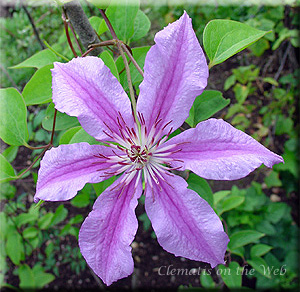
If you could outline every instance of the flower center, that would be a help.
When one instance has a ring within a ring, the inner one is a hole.
[[[126,124],[120,112],[117,121],[119,127],[118,132],[111,130],[109,126],[105,124],[110,132],[104,131],[111,142],[106,142],[112,148],[113,156],[107,156],[100,154],[95,156],[101,159],[96,163],[100,164],[105,162],[111,165],[105,169],[98,169],[103,172],[103,176],[119,175],[123,172],[123,177],[120,183],[120,190],[123,190],[125,185],[136,179],[135,190],[142,175],[145,182],[145,192],[148,185],[153,190],[153,184],[157,184],[160,188],[160,181],[167,182],[164,175],[174,175],[169,171],[181,168],[182,167],[170,167],[171,161],[182,161],[169,157],[174,153],[182,150],[180,149],[173,149],[181,143],[167,146],[163,145],[172,131],[172,127],[166,135],[164,135],[164,130],[172,121],[162,125],[162,120],[158,114],[156,119],[150,130],[147,127],[143,115],[139,113],[138,114],[141,125],[140,132],[136,124],[134,128],[129,128]]]
[[[149,160],[150,156],[152,155],[148,150],[147,146],[146,145],[143,149],[141,146],[131,145],[131,149],[128,151],[127,149],[127,154],[130,160],[138,165],[139,165],[142,167],[146,165]]]

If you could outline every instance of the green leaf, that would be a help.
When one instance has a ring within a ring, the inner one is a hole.
[[[52,242],[50,242],[45,249],[45,253],[48,258],[50,257],[54,250],[54,243]]]
[[[249,48],[256,57],[258,57],[262,56],[265,51],[270,48],[270,44],[268,40],[264,38],[263,38],[261,39],[260,39],[256,42],[252,44]]]
[[[19,147],[17,146],[9,146],[9,147],[5,149],[2,153],[2,155],[6,158],[8,162],[12,162],[16,157],[18,152]]]
[[[241,287],[242,283],[242,272],[243,268],[239,266],[239,264],[238,263],[233,261],[229,265],[229,267],[225,267],[224,265],[219,265],[218,268],[220,271],[220,275],[222,279],[228,288],[236,288]]]
[[[149,218],[146,213],[145,211],[144,213],[139,216],[138,218],[143,224],[143,229],[146,231],[148,231],[151,225],[151,222]]]
[[[111,54],[107,51],[103,51],[100,55],[100,57],[103,61],[105,65],[109,68],[112,74],[120,81],[120,79],[118,71],[114,60]]]
[[[280,85],[278,83],[274,78],[270,77],[265,77],[264,79],[263,77],[263,82],[266,82],[275,86],[276,86]]]
[[[272,50],[276,50],[285,39],[294,38],[298,38],[299,34],[299,31],[295,30],[289,30],[289,29],[285,27],[279,32],[279,36],[273,44],[272,49]],[[297,42],[293,43],[296,44],[297,44]],[[297,48],[297,45],[296,46]]]
[[[254,230],[242,230],[244,231],[239,231],[230,236],[230,241],[228,245],[229,250],[230,249],[234,249],[239,247],[244,246],[250,243],[255,243],[262,237],[266,235],[263,233],[258,232]]]
[[[74,217],[73,217],[69,220],[69,224],[74,224],[81,223],[83,220],[83,216],[79,214],[77,215]]]
[[[232,196],[222,202],[221,207],[221,209],[219,215],[223,214],[225,212],[233,209],[239,206],[244,202],[245,198],[244,196]]]
[[[27,126],[27,111],[24,100],[21,94],[14,88],[7,88],[3,89],[0,89],[0,136],[3,141],[8,144],[18,146],[26,144],[28,140],[29,136]]]
[[[38,218],[38,209],[36,209],[36,212],[28,213],[22,213],[18,215],[15,219],[15,223],[19,229],[22,225],[23,225],[28,223],[36,221]]]
[[[278,187],[282,186],[282,183],[279,177],[279,173],[273,170],[272,170],[268,176],[267,177],[266,176],[264,180],[268,188],[274,187]]]
[[[34,275],[36,285],[34,286],[39,289],[43,288],[43,287],[51,282],[55,279],[55,276],[49,273],[45,273],[43,270],[43,268],[40,264],[36,264],[33,268],[32,271]]]
[[[6,236],[7,224],[7,219],[8,219],[5,213],[4,212],[0,212],[0,241],[4,240]],[[1,242],[1,244],[0,248],[1,252],[0,254],[1,256],[3,246]],[[4,251],[3,254],[5,253]]]
[[[293,127],[294,124],[292,119],[291,118],[287,118],[282,115],[279,115],[276,124],[275,131],[275,135],[281,135],[285,133],[288,134],[292,131]]]
[[[268,221],[264,220],[264,221],[259,222],[255,227],[256,230],[260,232],[262,232],[267,235],[271,235],[271,236],[276,234],[276,230],[274,226]]]
[[[265,244],[257,244],[253,246],[252,245],[250,252],[251,258],[259,257],[264,255],[269,252],[272,248],[273,247]]]
[[[270,273],[266,272],[268,271],[268,266],[266,262],[263,258],[257,257],[253,257],[255,258],[251,258],[251,260],[247,260],[248,263],[258,272],[265,277],[270,279],[271,277]]]
[[[16,69],[29,67],[33,67],[39,69],[54,62],[58,60],[58,59],[54,53],[50,50],[49,49],[45,49],[45,50],[40,51],[30,57],[24,61],[14,66],[8,68],[12,69]]]
[[[110,177],[110,178],[98,183],[93,184],[94,189],[96,193],[97,197],[107,188],[115,181],[116,177],[114,176]]]
[[[84,142],[86,142],[92,145],[98,144],[98,145],[103,143],[97,141],[94,137],[90,136],[82,127],[80,130],[75,133],[69,142],[69,144]]]
[[[235,114],[239,112],[243,112],[245,108],[244,109],[243,105],[236,103],[237,104],[233,104],[232,107],[231,105],[225,117],[225,119],[227,119],[231,117]]]
[[[239,247],[235,249],[232,249],[230,250],[232,254],[238,255],[239,256],[243,258],[244,258],[245,251],[244,247]]]
[[[79,123],[76,117],[73,117],[61,112],[57,111],[56,121],[55,128],[56,131],[60,130],[64,130],[79,125]],[[42,122],[42,126],[45,130],[50,131],[52,131],[55,108],[54,110],[54,104],[52,103],[51,102],[46,111],[46,113],[45,117]]]
[[[44,230],[50,227],[54,214],[51,212],[50,212],[46,214],[39,219],[38,224],[39,228],[42,230]]]
[[[102,9],[106,9],[110,3],[112,1],[110,0],[86,0],[96,6],[97,8]]]
[[[209,118],[217,112],[224,108],[225,107],[230,103],[230,99],[224,99],[221,92],[220,91],[210,90],[205,90],[200,96],[196,97],[196,98],[190,111],[189,117],[186,121],[191,127],[195,127],[198,123]]]
[[[12,230],[8,232],[7,231],[6,251],[7,254],[11,260],[15,265],[19,265],[21,260],[24,260],[25,255],[23,241],[21,236],[16,230]]]
[[[193,173],[190,173],[188,179],[187,178],[188,188],[193,190],[198,193],[201,197],[209,203],[212,208],[214,204],[213,198],[213,194],[211,189],[207,181],[204,179]]]
[[[284,203],[280,202],[275,202],[277,203],[272,203],[268,206],[267,211],[265,216],[267,220],[275,224],[279,222],[280,220],[289,210],[288,206]]]
[[[145,13],[139,9],[136,16],[134,23],[134,32],[130,40],[133,41],[139,40],[147,34],[150,28],[151,24],[150,20],[149,19]]]
[[[25,289],[30,289],[35,288],[36,283],[35,280],[35,276],[33,272],[27,264],[22,264],[18,269],[18,273],[20,280],[20,288]]]
[[[236,83],[236,77],[234,74],[230,76],[225,80],[224,86],[224,90],[226,91],[232,86]]]
[[[245,101],[249,94],[249,86],[239,84],[238,82],[234,87],[233,90],[235,94],[236,99],[238,103],[238,104],[242,105]]]
[[[78,127],[74,127],[69,129],[63,134],[62,135],[60,138],[59,144],[61,145],[62,144],[69,144],[72,138],[78,131],[82,129],[82,127],[80,126],[76,126]]]
[[[106,31],[108,30],[108,28],[105,23],[104,19],[99,18],[101,17],[95,16],[93,16],[89,18],[90,23],[94,30],[100,35]]]
[[[52,69],[54,64],[50,64],[38,69],[26,85],[23,90],[22,94],[24,98],[26,105],[34,105],[47,103],[51,101],[52,99],[52,77],[50,69]]]
[[[203,42],[205,51],[208,56],[210,61],[209,68],[221,63],[227,59],[250,45],[262,37],[268,32],[259,30],[245,24],[236,21],[228,20],[216,19],[209,22],[206,26],[203,33]]]
[[[139,0],[124,0],[121,2],[118,0],[112,0],[110,5],[106,10],[106,14],[112,25],[115,31],[118,38],[126,42],[133,36],[134,30],[134,25],[135,19],[139,9]]]
[[[40,233],[38,233],[38,236],[33,238],[28,239],[29,242],[33,250],[37,248],[39,246],[40,242],[41,238],[40,240],[42,234]]]
[[[99,26],[98,30],[98,34],[99,36],[109,30],[106,23],[104,19],[103,18]]]
[[[0,155],[0,182],[2,183],[7,182],[11,180],[15,179],[15,172],[12,166],[11,165],[1,153]]]
[[[37,237],[38,233],[38,230],[34,227],[30,227],[26,228],[23,232],[23,237],[26,239],[33,238]]]
[[[15,196],[16,192],[16,187],[13,185],[9,183],[1,183],[0,190],[0,200],[5,199],[11,200],[9,199],[11,199]],[[1,225],[1,221],[0,219],[0,223]],[[1,165],[0,168],[1,170]]]
[[[64,60],[64,61],[69,62],[70,60],[55,50],[53,46],[52,48],[45,40],[43,41],[47,48],[48,48],[56,55]],[[58,47],[60,47],[59,44]]]
[[[134,48],[132,49],[133,57],[136,61],[141,69],[143,70],[145,60],[148,50],[149,52],[150,46],[144,46],[146,47],[142,47]],[[131,62],[129,66],[131,75],[132,83],[134,85],[136,85],[143,80],[143,78],[136,68]],[[120,81],[125,90],[128,90],[128,86],[126,74],[124,71],[120,77]],[[124,63],[121,57],[119,57],[116,62],[117,67],[119,71],[119,72],[124,69]],[[127,59],[129,60],[128,56]]]
[[[89,205],[90,201],[90,197],[88,193],[82,193],[82,192],[78,194],[71,200],[71,205],[75,207],[80,208],[87,207]]]
[[[205,269],[204,272],[203,270],[200,276],[201,285],[205,288],[213,288],[215,287],[215,283],[212,278],[210,274],[206,273]]]
[[[51,226],[53,226],[61,222],[66,219],[66,218],[68,214],[68,210],[63,206],[65,205],[60,205],[56,210],[53,217],[52,218],[50,225]]]
[[[224,191],[219,191],[213,194],[214,198],[214,204],[217,205],[219,201],[220,201],[224,198],[228,196],[230,193],[230,191],[228,190],[222,190]]]

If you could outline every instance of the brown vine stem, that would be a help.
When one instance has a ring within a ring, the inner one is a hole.
[[[26,14],[33,29],[34,33],[35,36],[43,51],[44,48],[45,50],[45,46],[41,40],[39,36],[39,33],[37,29],[33,19],[30,13],[25,5],[22,5],[22,7],[24,10]]]
[[[72,24],[69,19],[66,11],[64,7],[63,8],[63,14],[62,12],[63,19],[63,21],[65,17],[65,20],[73,35],[74,39],[81,54],[83,54],[83,52],[80,45],[75,32],[73,27]],[[73,53],[74,55],[74,52]]]
[[[141,75],[143,77],[144,77],[144,73],[143,71],[138,64],[135,59],[134,59],[132,54],[127,47],[123,42],[121,42],[121,46],[122,48],[126,53],[133,64]]]
[[[139,135],[141,135],[141,126],[138,119],[136,111],[136,101],[133,88],[129,65],[123,49],[121,45],[123,43],[118,38],[113,28],[111,23],[107,17],[104,10],[103,9],[99,9],[99,10],[109,29],[113,38],[114,39],[122,58],[124,63],[127,77],[128,84],[130,95],[134,118],[137,124],[139,131]],[[130,53],[128,49],[129,55]]]
[[[38,156],[30,166],[22,173],[17,176],[16,179],[20,179],[23,175],[33,168],[33,167],[36,163],[44,154],[48,149],[49,147],[50,146],[46,145],[48,147],[44,149]]]
[[[92,51],[96,48],[99,47],[114,45],[116,45],[116,41],[114,40],[107,40],[109,41],[104,41],[98,44],[94,44],[90,45],[89,49],[83,54],[82,53],[82,57],[85,57],[86,56]]]
[[[63,11],[62,16],[62,17],[64,24],[65,31],[67,39],[69,46],[71,49],[74,55],[74,57],[78,57],[78,56],[73,46],[72,42],[70,38],[69,31],[68,19],[67,19],[65,14]]]
[[[105,22],[107,25],[112,35],[113,39],[118,39],[118,38],[113,28],[111,23],[107,17],[104,10],[103,9],[99,9],[99,10],[101,14],[101,15],[105,21]]]
[[[16,179],[20,179],[23,175],[33,168],[33,167],[35,164],[43,155],[49,148],[53,146],[53,141],[55,129],[56,122],[57,110],[55,109],[53,120],[52,132],[51,136],[50,141],[47,145],[38,147],[34,147],[27,145],[27,147],[33,150],[34,149],[44,149],[38,156],[30,166],[22,173],[17,176]]]
[[[53,120],[52,132],[50,140],[49,146],[52,146],[53,145],[53,141],[55,129],[56,121],[57,113],[57,109],[55,109]]]

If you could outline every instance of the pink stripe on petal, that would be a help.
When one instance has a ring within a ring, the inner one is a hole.
[[[54,63],[54,69],[52,69],[53,83],[52,87],[53,93],[53,100],[56,109],[69,115],[78,117],[79,121],[87,133],[99,140],[110,140],[103,130],[110,132],[109,129],[117,133],[119,127],[117,121],[118,112],[120,112],[125,121],[129,127],[133,127],[133,121],[130,101],[128,97],[120,84],[100,58],[90,56],[82,58],[80,57],[74,59],[67,63]]]
[[[138,222],[135,213],[135,209],[142,191],[142,185],[140,180],[134,195],[135,180],[133,180],[125,187],[120,195],[121,189],[117,187],[123,177],[122,176],[99,196],[94,205],[93,209],[83,223],[79,234],[79,244],[81,252],[88,264],[93,270],[103,281],[107,285],[111,285],[111,283],[127,276],[133,272],[134,265],[132,257],[130,243],[131,245],[138,227]]]
[[[155,39],[156,44],[150,49],[146,57],[144,69],[144,79],[140,86],[140,93],[137,104],[137,111],[143,114],[147,127],[150,129],[160,117],[163,120],[159,123],[159,127],[163,127],[167,123],[171,121],[165,128],[163,132],[164,134],[168,133],[170,129],[176,130],[186,119],[196,96],[200,95],[206,86],[208,75],[208,68],[205,57],[193,30],[191,20],[185,11],[181,18],[168,26],[156,34]]]
[[[187,188],[187,184],[185,180],[178,176],[166,177],[169,184],[165,183],[160,178],[161,192],[158,186],[154,183],[154,200],[150,189],[146,192],[145,208],[151,222],[159,243],[165,250],[178,256],[181,256],[193,260],[201,261],[210,263],[212,267],[224,263],[224,257],[229,239],[224,231],[220,220],[208,203],[195,192]]]
[[[100,171],[98,169],[106,169],[113,164],[102,162],[105,160],[94,156],[100,154],[114,156],[111,148],[100,145],[90,145],[87,143],[79,143],[77,144],[73,144],[61,145],[46,152],[40,164],[40,168],[38,173],[38,177],[36,193],[34,199],[36,203],[39,199],[47,201],[63,201],[68,200],[74,197],[80,189],[82,189],[86,183],[97,183],[110,177],[108,176],[102,176],[106,170]]]
[[[262,163],[271,168],[275,164],[283,162],[282,157],[272,152],[248,135],[241,131],[236,129],[228,123],[220,119],[211,119],[199,123],[196,128],[190,129],[178,135],[166,142],[164,146],[186,142],[171,149],[174,153],[169,156],[174,159],[184,160],[184,164],[173,160],[171,163],[172,166],[178,166],[182,165],[185,169],[191,170],[200,176],[207,179],[224,180],[235,180],[247,176],[250,172],[259,167]],[[181,151],[175,152],[176,149],[181,149]]]

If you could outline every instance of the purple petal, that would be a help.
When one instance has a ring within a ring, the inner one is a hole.
[[[224,263],[224,257],[228,241],[228,237],[224,231],[220,220],[208,203],[195,192],[187,188],[187,184],[185,180],[178,176],[166,177],[167,182],[160,180],[161,191],[158,186],[154,184],[154,202],[150,188],[146,193],[145,208],[157,237],[159,244],[167,251],[172,253],[176,256],[181,256],[193,260],[201,261],[210,263],[212,267]]]
[[[129,276],[133,271],[134,265],[132,257],[130,243],[131,245],[138,227],[138,222],[134,211],[137,204],[137,200],[140,196],[142,192],[142,187],[141,180],[139,180],[136,191],[134,189],[136,181],[132,180],[121,192],[119,185],[122,175],[118,180],[103,193],[98,198],[93,206],[93,210],[85,220],[80,230],[79,237],[79,244],[81,252],[89,265],[93,270],[103,281],[107,286],[116,280]]]
[[[79,143],[75,144],[61,145],[46,152],[41,162],[38,174],[37,188],[34,200],[36,203],[39,199],[47,201],[62,201],[71,199],[77,194],[78,190],[82,189],[86,183],[96,183],[106,179],[110,176],[103,176],[104,173],[111,164],[106,162],[102,159],[94,156],[100,153],[107,156],[115,156],[112,151],[111,148],[100,145],[90,145],[87,143]],[[99,169],[106,169],[100,172]]]
[[[189,115],[189,111],[193,103],[196,96],[200,95],[206,86],[208,75],[208,68],[205,57],[193,30],[191,20],[185,11],[181,18],[168,26],[156,34],[155,39],[156,44],[150,49],[146,57],[144,69],[145,69],[144,79],[140,86],[140,93],[137,105],[137,111],[142,113],[146,122],[147,127],[151,127],[155,122],[157,118],[161,118],[160,127],[171,121],[173,121],[164,128],[164,133],[168,133],[171,128],[176,129],[182,124]]]
[[[190,129],[169,140],[163,145],[182,144],[172,148],[173,154],[169,155],[175,159],[182,160],[183,162],[174,161],[170,164],[177,167],[181,165],[186,169],[191,170],[200,176],[207,179],[224,180],[235,180],[247,176],[250,172],[259,167],[262,163],[271,168],[275,164],[283,162],[282,157],[272,152],[248,135],[241,131],[236,129],[228,123],[220,119],[211,119],[199,123],[196,128]],[[175,151],[181,149],[181,151],[174,153]]]
[[[52,87],[53,93],[53,101],[57,110],[64,112],[71,116],[76,116],[86,132],[99,140],[107,140],[108,136],[102,130],[109,132],[111,130],[117,133],[119,128],[117,120],[118,112],[120,112],[123,118],[130,128],[133,124],[131,105],[130,101],[122,87],[118,81],[104,64],[100,58],[89,56],[83,58],[79,57],[74,59],[67,63],[54,63],[54,69],[52,69],[53,83]]]

